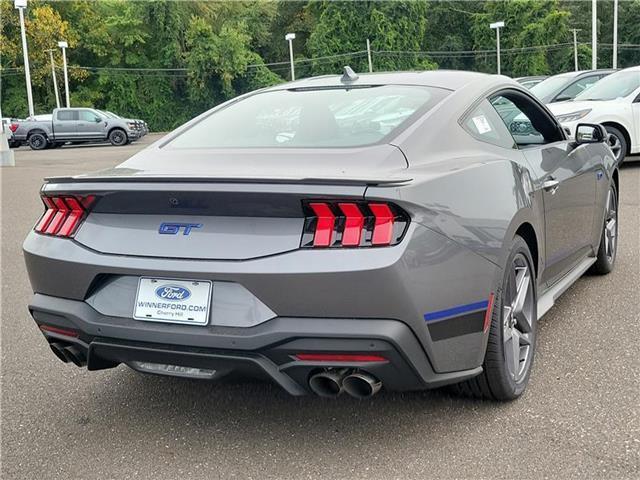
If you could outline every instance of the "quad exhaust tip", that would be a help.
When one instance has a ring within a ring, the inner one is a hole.
[[[337,398],[343,391],[355,398],[362,399],[369,398],[376,394],[382,387],[382,382],[366,372],[355,372],[344,369],[339,370],[327,370],[314,374],[309,380],[309,386],[312,391],[319,396],[327,398]]]
[[[86,355],[83,350],[74,345],[72,345],[60,342],[54,342],[49,344],[52,351],[59,359],[65,363],[72,363],[79,367],[84,367],[87,363]]]
[[[343,379],[348,371],[344,370],[325,370],[310,377],[309,384],[310,389],[319,396],[327,398],[334,398],[338,396],[342,393],[342,387]]]
[[[355,398],[362,399],[369,398],[376,394],[382,387],[382,382],[378,380],[370,374],[363,372],[356,372],[343,379],[342,388],[350,395]]]

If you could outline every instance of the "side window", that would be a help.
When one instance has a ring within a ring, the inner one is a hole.
[[[574,82],[564,89],[556,98],[556,100],[567,100],[575,98],[577,95],[597,82],[601,77],[599,76],[592,76],[583,78]]]
[[[492,106],[485,100],[462,120],[462,124],[463,128],[478,140],[506,148],[514,148],[515,146],[513,139]]]
[[[510,132],[518,147],[524,147],[528,145],[539,145],[564,140],[564,135],[556,121],[536,102],[520,92],[514,91],[505,91],[504,93],[495,95],[489,100],[501,119],[504,125]]]
[[[58,121],[74,121],[78,119],[78,112],[74,110],[59,110],[57,113],[56,117]]]
[[[100,118],[93,112],[88,110],[80,110],[79,113],[79,120],[89,122],[96,122],[96,120]]]

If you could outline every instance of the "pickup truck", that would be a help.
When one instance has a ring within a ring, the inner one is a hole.
[[[52,147],[60,147],[66,143],[109,142],[116,146],[122,146],[142,137],[146,133],[140,121],[120,118],[114,118],[98,110],[90,108],[60,108],[53,111],[51,120],[40,121],[34,120],[19,121],[17,128],[14,132],[13,141],[28,144],[34,151]]]

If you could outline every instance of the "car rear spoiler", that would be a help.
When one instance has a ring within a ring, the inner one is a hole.
[[[216,183],[255,184],[283,184],[351,186],[393,186],[406,184],[412,181],[412,178],[405,177],[391,178],[345,178],[337,177],[315,178],[298,178],[292,177],[288,178],[250,177],[193,177],[139,176],[98,176],[83,175],[79,176],[68,176],[48,177],[44,178],[46,185],[79,184],[110,184],[107,188],[113,188],[114,184],[157,184],[161,183],[170,184],[212,184]]]

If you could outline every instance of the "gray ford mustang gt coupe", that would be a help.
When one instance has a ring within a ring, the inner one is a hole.
[[[460,393],[497,400],[513,400],[524,391],[532,370],[538,319],[551,308],[556,298],[588,270],[603,275],[614,267],[617,242],[618,171],[603,126],[582,123],[571,141],[550,112],[522,86],[507,77],[465,72],[443,71],[357,75],[346,66],[344,74],[306,79],[246,94],[204,113],[113,169],[91,174],[47,179],[41,190],[44,212],[24,242],[25,259],[34,293],[28,309],[58,359],[95,371],[125,364],[141,372],[214,380],[229,374],[267,377],[295,396],[310,393],[330,397],[344,392],[361,399],[381,390],[416,390],[453,384]],[[522,136],[511,131],[508,119],[526,117],[533,127]]]

